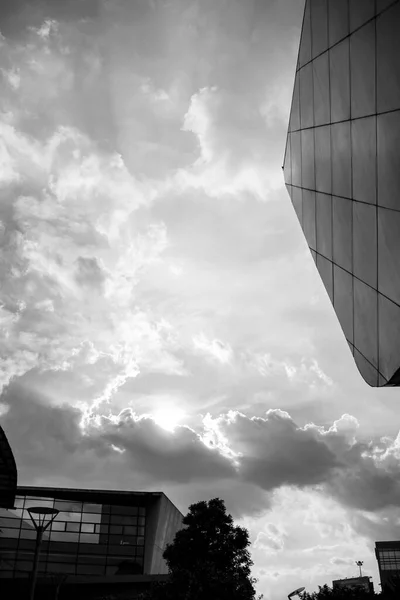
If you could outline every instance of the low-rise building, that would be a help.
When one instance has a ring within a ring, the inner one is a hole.
[[[73,591],[74,597],[97,598],[107,590],[118,597],[130,597],[154,580],[165,580],[168,570],[162,555],[167,544],[173,541],[177,531],[182,528],[183,515],[162,492],[143,492],[54,488],[18,487],[14,508],[0,510],[0,583],[15,591],[27,586],[32,571],[35,548],[36,532],[27,509],[38,506],[55,509],[59,512],[49,528],[43,534],[38,572],[38,585],[45,589],[45,584],[62,581],[64,589],[68,588],[68,598]]]

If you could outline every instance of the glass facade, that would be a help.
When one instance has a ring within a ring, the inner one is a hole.
[[[287,189],[319,272],[332,303],[357,366],[365,381],[371,386],[400,385],[400,164],[399,160],[400,130],[400,0],[306,0],[284,161],[284,176]]]
[[[1,551],[0,578],[16,578],[28,576],[32,571],[36,532],[27,509],[34,506],[44,506],[57,509],[59,513],[49,529],[44,532],[39,564],[39,577],[57,573],[88,576],[113,576],[143,573],[143,568],[146,525],[146,507],[138,505],[123,506],[112,504],[101,504],[33,496],[16,496],[14,510],[2,510],[0,514],[0,539]]]
[[[400,541],[391,541],[389,542],[376,542],[375,554],[377,559],[381,582],[382,590],[392,587],[393,584],[397,584],[400,580]]]

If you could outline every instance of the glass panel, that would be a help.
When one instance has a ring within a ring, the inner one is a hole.
[[[143,507],[139,508],[139,515],[145,515],[146,513],[146,509],[145,507],[141,508]]]
[[[350,118],[350,87],[349,64],[349,40],[346,39],[329,51],[330,69],[330,87],[331,109],[331,118],[332,122],[345,120]]]
[[[352,32],[374,16],[375,12],[374,0],[350,0],[350,31]]]
[[[20,532],[20,530],[15,528],[6,527],[2,525],[1,528],[1,537],[3,542],[3,538],[19,538]]]
[[[354,277],[354,345],[365,357],[370,362],[377,368],[377,353],[378,341],[377,318],[377,292]]]
[[[357,200],[374,204],[376,203],[376,154],[377,150],[376,137],[376,116],[352,121],[352,157],[353,179],[353,198]]]
[[[2,526],[7,527],[15,529],[19,529],[21,525],[21,519],[17,518],[9,512],[7,513],[11,515],[8,517],[0,517],[0,529],[4,528]]]
[[[357,349],[354,349],[354,356],[355,362],[361,375],[365,381],[370,386],[376,387],[378,383],[378,371],[359,353]]]
[[[329,76],[329,66],[328,53],[326,52],[314,60],[312,64],[313,72],[314,107],[314,117],[316,126],[326,124],[330,122],[330,99]]]
[[[144,536],[145,532],[145,528],[144,527],[140,527],[139,526],[138,531],[139,536]]]
[[[101,514],[87,513],[82,513],[82,522],[93,523],[100,523],[102,519],[101,518]]]
[[[334,308],[345,336],[348,341],[353,342],[353,291],[352,276],[342,269],[334,265]]]
[[[133,526],[127,526],[125,525],[123,529],[124,536],[129,535],[137,535],[137,527]]]
[[[325,194],[317,193],[316,196],[316,217],[317,229],[316,233],[317,245],[317,252],[323,255],[327,258],[332,259],[332,201],[331,196]]]
[[[60,511],[69,513],[72,512],[78,512],[78,513],[82,512],[82,503],[80,502],[76,502],[66,501],[56,500],[54,504],[54,507]]]
[[[400,304],[400,212],[379,208],[378,211],[378,226],[379,232],[378,236],[379,244],[378,257],[379,255],[378,289],[382,293],[398,304]]]
[[[290,119],[290,123],[289,127],[290,131],[294,131],[300,129],[300,103],[299,105],[300,100],[299,79],[299,75],[300,74],[296,73],[293,93],[291,111]]]
[[[399,111],[377,116],[378,122],[377,126],[378,132],[378,203],[389,208],[400,210],[400,197],[399,193],[400,185],[400,174],[398,154],[400,145],[400,110]]]
[[[33,527],[29,529],[25,528],[27,529],[22,528],[20,531],[20,537],[24,539],[29,540],[36,539],[36,531]]]
[[[100,504],[95,504],[83,503],[83,512],[88,513],[94,513],[101,514],[102,510],[102,505]]]
[[[350,122],[343,122],[332,125],[331,130],[332,152],[332,180],[333,194],[338,196],[351,197],[351,163],[350,140]]]
[[[316,249],[316,219],[315,192],[306,190],[303,190],[303,230],[308,244],[311,248]]]
[[[342,198],[334,197],[332,198],[333,208],[333,261],[340,266],[351,272],[352,270],[352,201]]]
[[[49,572],[60,573],[75,574],[75,568],[76,570],[75,564],[61,563],[48,563],[47,567],[47,571]]]
[[[51,531],[65,531],[66,527],[66,522],[62,521],[61,521],[54,520],[51,526]]]
[[[95,531],[95,525],[92,523],[82,523],[81,526],[81,532],[84,533],[94,533]]]
[[[349,13],[348,0],[334,0],[333,2],[329,2],[329,45],[331,46],[349,34]]]
[[[327,4],[327,0],[311,0],[311,18],[312,40],[312,56],[314,57],[326,50],[328,45],[328,24],[327,15],[328,11]]]
[[[326,290],[330,298],[333,304],[333,274],[332,263],[328,260],[321,256],[322,255],[317,254],[317,267]]]
[[[122,534],[123,530],[123,527],[120,525],[111,525],[110,528],[110,533],[113,534]]]
[[[315,157],[316,179],[316,190],[322,192],[331,193],[331,159],[330,136],[330,126],[324,126],[315,128]]]
[[[80,523],[72,522],[67,522],[66,525],[66,531],[73,532],[79,532],[80,528]]]
[[[62,531],[52,531],[51,534],[51,541],[58,541],[73,542],[77,542],[79,538],[79,533]]]
[[[292,162],[292,184],[295,186],[301,186],[301,135],[300,131],[291,134],[291,144],[292,156],[291,154]]]
[[[351,49],[350,53],[351,59],[351,112],[352,118],[360,117],[376,113],[375,92],[375,22],[372,21],[353,34],[350,39]]]
[[[376,0],[376,13],[378,14],[392,4],[399,0]]]
[[[301,131],[301,149],[302,155],[301,159],[302,169],[302,187],[315,190],[314,151],[314,132],[312,128],[307,130]]]
[[[301,225],[302,223],[302,192],[301,188],[293,188],[292,193],[292,203],[300,223]]]
[[[314,123],[313,114],[313,92],[312,69],[311,62],[299,71],[300,81],[300,104],[301,128],[312,127]]]
[[[353,202],[353,266],[353,271],[355,276],[361,279],[373,287],[377,289],[377,238],[376,207],[366,204],[357,202]]]
[[[80,538],[80,543],[98,544],[99,542],[99,536],[98,534],[90,533],[81,533]]]
[[[290,134],[288,134],[287,139],[285,154],[284,165],[284,175],[285,183],[287,184],[291,184],[291,151]]]
[[[122,524],[137,524],[137,514],[133,514],[135,515],[124,515],[119,518],[119,522]]]
[[[47,499],[37,498],[27,497],[25,503],[25,509],[32,507],[47,507],[52,508],[54,503],[54,499]]]
[[[400,357],[400,308],[392,302],[379,294],[379,371],[389,380],[400,367],[399,355]]]
[[[400,54],[400,38],[399,34],[400,26],[400,3],[397,2],[388,10],[378,17],[376,21],[377,27],[377,94],[378,112],[386,111],[400,108],[400,62],[398,58]]]
[[[138,537],[137,540],[137,544],[140,545],[144,545],[144,537]]]
[[[306,4],[303,23],[302,30],[300,47],[299,56],[299,66],[303,66],[303,65],[311,60],[311,37],[310,14],[310,2],[307,0]]]
[[[33,561],[29,561],[17,560],[15,566],[16,571],[21,572],[31,572],[33,567]]]

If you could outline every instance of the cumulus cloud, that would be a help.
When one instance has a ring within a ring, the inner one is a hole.
[[[199,351],[210,358],[222,364],[229,364],[233,357],[233,353],[232,349],[229,344],[227,344],[217,339],[210,340],[203,334],[199,334],[193,338],[193,342],[195,349]]]
[[[199,146],[199,156],[190,168],[178,170],[173,183],[184,190],[189,188],[202,189],[212,198],[227,195],[236,195],[247,192],[262,200],[267,199],[269,192],[281,188],[282,182],[278,172],[265,167],[265,156],[258,156],[259,148],[257,143],[254,148],[252,136],[249,132],[265,126],[260,115],[253,115],[250,106],[233,101],[232,95],[219,89],[215,86],[201,88],[192,98],[182,126],[183,131],[192,132],[197,138]],[[230,114],[232,106],[239,107],[237,114]],[[243,136],[244,129],[248,134]]]
[[[269,410],[264,418],[252,417],[233,411],[215,418],[207,415],[201,429],[177,424],[171,432],[159,425],[151,415],[138,414],[131,408],[90,417],[84,431],[80,426],[82,414],[78,409],[63,406],[45,408],[43,400],[37,397],[30,399],[32,406],[26,406],[28,396],[24,388],[13,384],[3,396],[3,403],[10,407],[3,417],[5,427],[17,449],[22,443],[23,429],[19,424],[24,405],[29,413],[26,423],[30,428],[32,442],[26,444],[23,457],[24,469],[34,462],[43,465],[43,471],[54,469],[61,453],[63,462],[78,460],[79,455],[91,462],[97,457],[116,465],[125,473],[138,473],[147,479],[178,485],[190,482],[195,488],[202,480],[230,482],[271,493],[284,486],[307,490],[318,490],[322,494],[328,494],[347,507],[368,513],[387,510],[400,504],[399,485],[394,459],[387,463],[376,458],[376,443],[369,445],[354,440],[355,420],[346,414],[327,429],[311,424],[299,428],[286,411]],[[260,537],[259,544],[279,544],[283,534],[274,529],[272,522]],[[384,453],[393,457],[396,440],[386,441],[380,443],[385,447]],[[238,510],[245,511],[246,501],[244,496]],[[57,426],[49,426],[57,420]]]

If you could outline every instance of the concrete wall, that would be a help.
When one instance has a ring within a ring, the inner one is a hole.
[[[167,574],[168,570],[167,565],[162,556],[167,544],[173,541],[177,531],[183,527],[182,521],[183,515],[163,493],[161,496],[147,511],[145,550],[144,571],[145,574]]]

